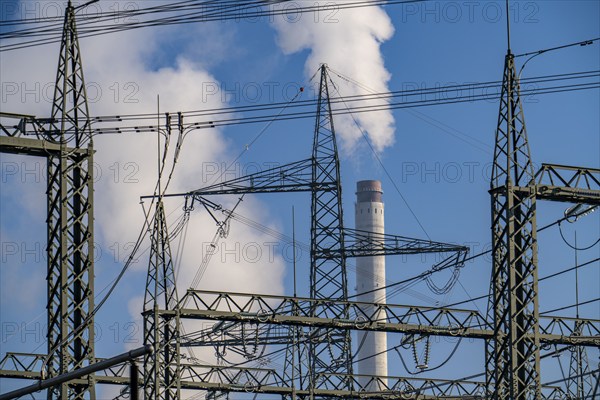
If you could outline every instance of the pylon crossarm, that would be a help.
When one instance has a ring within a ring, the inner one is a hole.
[[[267,368],[248,368],[226,367],[200,363],[195,360],[188,359],[181,363],[181,385],[182,389],[206,388],[220,389],[235,392],[245,392],[249,390],[261,393],[289,393],[291,389],[290,385],[281,375],[277,369]],[[471,380],[452,380],[408,377],[354,375],[350,377],[355,383],[356,391],[373,398],[377,398],[375,394],[362,391],[361,387],[368,387],[371,382],[385,383],[388,395],[410,395],[414,393],[426,393],[430,396],[449,396],[466,395],[471,396],[484,394],[485,383]],[[37,380],[41,378],[39,366],[35,367],[30,361],[35,360],[39,365],[45,356],[41,354],[9,353],[0,362],[1,367],[0,377]],[[115,385],[129,385],[128,363],[121,363],[105,370],[97,372],[94,378],[97,383]],[[554,386],[543,386],[543,399],[554,399],[556,394],[564,394],[564,389]],[[320,374],[319,379],[338,383],[342,379],[331,379],[336,374]],[[74,383],[83,383],[85,378],[80,378]],[[19,369],[8,367],[12,365],[20,365]],[[97,363],[104,359],[96,359]]]
[[[5,374],[9,374],[15,377],[28,378],[35,379],[42,376],[40,372],[45,360],[45,354],[34,354],[11,352],[7,352],[0,362],[0,376],[4,376]]]
[[[411,398],[398,396],[416,393],[437,398],[441,396],[472,396],[485,394],[484,382],[465,380],[448,380],[424,378],[385,376],[357,375],[321,373],[316,376],[319,381],[326,382],[327,392],[348,393],[344,388],[334,386],[340,382],[344,382],[349,379],[355,384],[353,393],[372,398],[376,396],[393,396],[390,398]],[[276,369],[264,368],[245,368],[198,364],[183,365],[183,386],[192,382],[198,385],[218,385],[223,390],[229,391],[265,393],[285,393],[291,390],[291,384]],[[382,390],[377,393],[368,391],[369,384],[380,383]],[[298,395],[307,392],[300,388],[296,388]]]
[[[186,193],[187,196],[201,196],[231,194],[260,193],[291,192],[303,192],[310,191],[313,187],[311,179],[311,174],[313,161],[310,158],[305,160],[299,161],[275,167],[262,171],[219,183]],[[223,176],[227,176],[226,170]]]
[[[267,295],[216,292],[212,291],[188,290],[179,303],[179,314],[182,319],[200,319],[272,325],[318,327],[323,329],[362,330],[411,333],[440,336],[467,337],[483,339],[490,339],[494,334],[491,323],[475,310],[368,303]],[[541,343],[550,344],[575,344],[596,347],[600,340],[599,324],[598,320],[541,316],[540,321],[541,328],[538,336]],[[173,310],[159,310],[160,315],[175,315]],[[576,325],[582,327],[584,334],[575,330]],[[313,317],[321,313],[327,313],[327,317]],[[500,338],[504,338],[505,333],[496,333]],[[525,336],[533,341],[533,333]],[[351,318],[342,318],[347,314]]]
[[[540,185],[545,184],[549,184],[553,186],[563,186],[569,188],[576,188],[594,190],[600,190],[600,169],[594,168],[561,165],[544,163],[536,175],[536,184]]]
[[[133,362],[138,358],[152,351],[151,346],[144,346],[125,353],[120,354],[109,359],[97,360],[91,364],[81,368],[78,368],[65,374],[62,374],[55,377],[42,377],[40,372],[40,379],[35,384],[8,392],[0,395],[0,400],[7,400],[27,396],[46,389],[50,391],[54,388],[58,387],[63,384],[69,383],[72,387],[88,383],[93,377],[95,373],[127,362]]]
[[[396,235],[344,228],[345,248],[345,257],[358,257],[388,255],[402,255],[432,253],[460,253],[464,257],[468,252],[468,248],[463,246],[412,238]]]
[[[62,153],[63,155],[66,154],[85,157],[84,156],[92,156],[94,152],[90,147],[80,148],[75,148],[55,143],[40,139],[17,136],[0,136],[0,153],[4,153],[19,154],[42,157],[60,157]]]
[[[35,119],[35,116],[23,114],[0,112],[0,135],[11,137],[19,137],[34,133],[30,133],[27,128],[29,124],[33,127],[33,132],[37,134],[41,128],[42,130],[42,120]]]
[[[182,380],[188,382],[206,382],[226,384],[234,387],[238,385],[238,390],[244,390],[255,388],[261,386],[285,386],[285,379],[277,370],[268,368],[240,367],[210,365],[202,363],[182,363],[181,368]]]
[[[180,302],[180,314],[182,318],[218,320],[240,322],[264,323],[280,325],[315,326],[331,329],[352,330],[350,329],[411,332],[449,336],[460,336],[464,334],[474,337],[486,337],[490,334],[489,325],[477,311],[468,310],[367,303],[264,295],[257,295],[189,290]],[[327,314],[327,318],[313,316]],[[160,311],[161,314],[169,314],[169,311]]]
[[[320,373],[315,376],[328,389],[315,389],[311,392],[316,396],[328,395],[349,398],[373,398],[408,399],[418,395],[418,399],[429,399],[484,398],[489,394],[485,387],[485,382],[462,379],[451,380],[447,379],[389,376],[356,375]],[[221,391],[230,392],[274,394],[291,394],[293,390],[299,398],[308,398],[310,392],[303,388],[293,388],[290,382],[283,377],[277,369],[269,368],[252,368],[219,366],[199,363],[182,365],[182,389],[217,389]],[[554,399],[556,394],[564,393],[561,387],[551,386],[544,386],[541,399]],[[351,380],[355,390],[349,391],[335,385]],[[366,389],[374,383],[379,384],[382,389],[374,393]]]
[[[592,343],[600,347],[600,320],[596,319],[591,319],[551,316],[542,316],[539,321],[540,333],[540,339],[547,343],[552,343],[553,340],[560,338],[560,344],[579,344],[583,342]]]
[[[232,351],[246,356],[251,356],[256,354],[258,346],[288,344],[294,339],[290,334],[289,327],[240,322],[221,321],[204,327],[204,328],[187,332],[180,337],[181,347],[204,347],[225,346]],[[251,352],[248,351],[248,343],[251,343]],[[238,352],[236,346],[242,349]]]
[[[573,203],[574,202],[595,205],[600,205],[600,169],[583,167],[569,166],[550,164],[542,164],[542,166],[536,175],[535,191],[538,199]]]

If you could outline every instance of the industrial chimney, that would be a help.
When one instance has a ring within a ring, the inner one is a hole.
[[[385,233],[384,224],[384,205],[382,199],[383,192],[380,181],[373,180],[357,181],[357,198],[355,208],[355,222],[357,230],[379,233]],[[356,284],[359,302],[376,303],[385,303],[386,295],[385,289],[381,289],[385,284],[385,256],[375,256],[371,257],[360,257],[356,259]],[[388,376],[387,357],[387,339],[386,332],[359,332],[357,344],[358,350],[357,359],[362,361],[357,361],[357,373],[363,375]],[[385,390],[384,386],[380,387],[373,383],[365,389],[371,391]],[[360,378],[359,382],[364,385],[368,383],[368,378]],[[375,311],[371,308],[363,309],[370,315]],[[383,320],[385,314],[376,317]]]

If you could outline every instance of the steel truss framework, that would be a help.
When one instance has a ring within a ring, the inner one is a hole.
[[[567,395],[573,399],[585,399],[589,398],[593,399],[598,389],[598,378],[594,384],[594,377],[591,373],[590,365],[585,347],[579,346],[574,346],[570,349],[571,355],[570,357],[569,372],[568,376],[572,378],[567,381]],[[578,323],[575,328],[575,334],[580,333],[580,327]]]
[[[350,320],[311,317],[311,308],[326,307],[324,300],[278,296],[256,295],[189,290],[174,310],[161,310],[158,317],[168,321],[177,316],[181,318],[232,322],[229,326],[219,323],[202,331],[190,345],[216,346],[223,340],[225,330],[246,327],[246,334],[254,326],[292,326],[300,328],[299,343],[324,342],[328,329],[385,331],[416,335],[459,337],[490,340],[495,336],[492,327],[478,311],[470,310],[394,305],[380,305],[386,312],[385,320],[381,319],[382,312],[364,313],[364,302],[338,302],[337,309],[345,309],[354,317]],[[317,396],[345,398],[426,398],[487,398],[491,393],[484,382],[474,381],[370,376],[361,381],[357,375],[342,377],[329,373],[318,374],[315,378],[322,384],[323,389],[308,390],[295,387],[281,372],[271,368],[245,368],[205,365],[194,359],[180,360],[179,388],[232,392],[251,392],[286,396],[295,393],[298,398],[308,398],[312,395]],[[542,345],[571,345],[597,347],[600,343],[600,320],[548,318],[542,318],[540,340]],[[0,376],[18,378],[40,378],[39,368],[45,356],[9,353],[0,362]],[[94,378],[98,383],[127,384],[127,369],[124,365],[115,367]],[[543,386],[540,399],[566,398],[564,388],[556,386]],[[259,344],[287,344],[291,339],[284,334],[289,330],[283,329],[281,335],[260,336],[266,340],[277,339]],[[385,391],[374,393],[365,390],[372,381],[386,382]],[[337,386],[337,382],[344,382],[347,378],[353,382],[353,392]],[[223,343],[228,346],[240,346],[241,338]],[[182,340],[182,346],[188,345]]]
[[[488,321],[476,311],[377,304],[370,305],[348,301],[345,261],[347,257],[434,252],[451,254],[437,266],[458,265],[464,260],[466,248],[392,235],[381,235],[343,228],[339,161],[329,101],[326,66],[322,67],[312,158],[185,194],[190,201],[206,201],[204,195],[304,191],[311,192],[311,299],[194,291],[190,291],[178,302],[162,199],[158,200],[152,228],[152,243],[144,310],[145,340],[158,350],[144,361],[145,372],[142,380],[147,398],[178,398],[182,389],[200,389],[212,392],[261,392],[301,398],[474,398],[521,399],[566,397],[562,387],[545,387],[540,384],[540,353],[545,345],[565,345],[577,348],[600,345],[600,320],[539,316],[537,286],[536,200],[544,200],[600,204],[600,170],[545,164],[535,175],[532,166],[514,62],[510,51],[506,59],[491,186],[494,263],[490,307],[494,320]],[[41,121],[30,116],[1,114],[21,120],[12,129],[1,124],[0,151],[41,156],[48,158],[48,355],[7,353],[0,363],[0,377],[40,379],[44,370],[51,377],[94,362],[93,311],[93,209],[92,144],[89,127],[89,116],[73,7],[69,1],[65,18],[51,119]],[[350,353],[350,332],[356,330],[399,332],[409,335],[471,337],[486,341],[487,382],[388,377],[359,378],[353,374]],[[265,334],[259,337],[259,344],[281,344],[298,357],[297,366],[287,364],[283,372],[262,368],[231,368],[182,361],[180,346],[238,345],[249,326]],[[126,369],[124,364],[84,379],[78,379],[49,391],[48,398],[95,398],[94,383],[127,384]],[[221,321],[208,330],[183,338],[180,329],[183,318]],[[364,391],[370,381],[376,381],[387,390],[375,393]],[[570,383],[566,391],[572,394],[579,390]],[[271,326],[285,327],[274,335]],[[22,137],[34,133],[37,140]]]
[[[232,373],[231,368],[183,363],[175,346],[197,345],[210,346],[219,345],[223,338],[221,333],[216,338],[214,326],[204,336],[201,332],[192,343],[179,335],[179,322],[182,318],[231,321],[234,330],[249,324],[257,326],[279,325],[287,328],[277,336],[267,329],[259,344],[289,344],[295,340],[298,348],[302,343],[329,344],[325,339],[329,331],[377,330],[415,335],[470,337],[491,342],[504,335],[495,333],[492,325],[476,311],[385,305],[368,308],[356,302],[221,293],[189,291],[178,304],[174,287],[170,251],[162,202],[158,202],[154,222],[145,307],[145,332],[147,341],[154,342],[159,351],[155,358],[145,360],[146,372],[144,378],[145,390],[158,398],[176,398],[180,389],[202,389],[210,392],[251,391],[297,397],[382,398],[404,398],[414,396],[422,398],[439,398],[443,396],[482,396],[483,382],[426,380],[388,377],[371,377],[365,381],[388,382],[389,393],[367,393],[352,374],[324,372],[313,375],[314,387],[293,384],[286,369],[283,378],[274,370],[245,368]],[[440,265],[460,263],[466,253],[462,247],[392,235],[376,235],[366,232],[344,229],[347,240],[346,257],[357,257],[375,254],[414,254],[422,252],[451,253]],[[546,317],[540,319],[538,337],[541,344],[596,346],[600,344],[599,320]],[[598,170],[546,165],[536,174],[538,186],[532,190],[543,191],[556,197],[557,189],[547,190],[553,184],[553,179],[569,183],[568,189],[594,194],[598,192]],[[0,365],[3,377],[38,378],[41,356],[8,353]],[[263,177],[255,177],[189,193],[188,198],[218,209],[217,205],[203,198],[214,191],[220,194],[252,192]],[[299,179],[302,173],[294,174],[298,162],[278,169],[278,179],[270,184],[261,184],[259,191],[273,192],[278,184],[289,188],[288,182],[295,181],[292,191],[310,191],[310,181]],[[30,153],[60,149],[60,145],[11,136],[2,138],[3,151],[21,152],[25,149]],[[126,384],[126,368],[116,368],[91,378],[99,383]],[[540,387],[541,398],[565,397],[564,390],[559,387]],[[341,258],[341,251],[319,251],[318,255],[330,259]],[[241,336],[232,335],[226,346],[239,345]],[[219,381],[218,376],[228,376],[236,379]],[[308,358],[305,352],[298,352],[299,360]],[[570,171],[566,178],[559,174],[559,170]],[[376,310],[367,316],[364,309]],[[73,385],[89,382],[79,379]],[[379,320],[379,315],[386,315],[386,321]],[[85,150],[71,149],[73,154]],[[222,312],[225,304],[229,312]],[[27,126],[22,122],[17,127]],[[351,388],[345,386],[349,381]]]
[[[340,304],[348,297],[345,260],[349,257],[395,254],[450,253],[436,267],[441,268],[450,264],[461,265],[467,253],[467,247],[390,235],[385,235],[343,228],[339,162],[335,133],[330,109],[327,68],[324,64],[321,68],[320,89],[312,157],[308,159],[186,193],[188,209],[193,209],[195,201],[216,210],[220,207],[204,197],[212,195],[237,195],[249,193],[311,192],[311,239],[310,290],[311,298],[324,301],[319,306],[310,308],[310,313],[313,318],[329,319],[333,318],[350,319],[349,309]],[[284,373],[291,380],[298,379],[298,387],[313,393],[318,389],[326,390],[333,385],[336,390],[352,390],[353,381],[347,378],[352,375],[350,331],[330,325],[325,331],[316,330],[313,334],[325,336],[326,340],[310,341],[303,345],[289,343],[287,361],[297,355],[298,364],[287,362]],[[325,373],[331,374],[331,378],[325,381],[315,379]],[[289,337],[294,337],[296,330],[291,328]],[[337,377],[343,381],[331,383]],[[182,319],[190,316],[179,314]]]
[[[154,352],[144,357],[144,390],[146,399],[180,399],[180,359],[179,316],[177,311],[172,315],[165,317],[159,316],[159,310],[176,310],[178,299],[175,284],[175,279],[163,202],[160,198],[157,202],[152,232],[150,257],[147,277],[144,307],[144,343],[153,344]]]
[[[232,367],[226,368],[213,365],[204,365],[200,363],[181,363],[181,370],[182,374],[181,385],[182,389],[220,390],[271,394],[288,395],[292,393],[292,388],[288,385],[289,381],[283,377],[280,371],[262,368],[240,368]],[[455,396],[469,394],[475,397],[484,393],[484,382],[464,380],[450,380],[394,377],[381,377],[371,376],[369,380],[380,381],[384,378],[388,379],[389,398],[415,398],[418,393],[422,398],[438,396]],[[40,368],[44,360],[45,355],[7,353],[0,363],[3,377],[30,379],[41,379]],[[114,367],[95,375],[95,381],[100,384],[124,385],[128,383],[128,364],[126,363]],[[361,398],[381,398],[382,393],[370,393],[360,390],[360,386],[356,385],[358,391],[352,393],[345,391],[337,391],[337,394],[349,398],[356,397],[360,394]],[[298,397],[303,398],[308,398],[308,391],[297,391]],[[346,378],[357,382],[359,376],[350,376]],[[548,387],[548,393],[561,389]],[[324,393],[317,390],[315,394],[319,395]],[[328,379],[329,375],[323,375],[323,379]],[[546,396],[549,400],[554,397]]]
[[[225,367],[207,366],[208,372],[195,375],[196,379],[220,374],[250,377],[241,388],[238,382],[197,382],[198,387],[214,391],[263,391],[288,396],[352,397],[356,391],[364,392],[351,373],[315,370],[312,349],[337,343],[343,344],[344,340],[332,341],[333,333],[355,330],[377,330],[427,336],[455,336],[485,339],[486,343],[515,343],[515,332],[510,332],[509,326],[497,328],[497,322],[491,323],[474,311],[379,305],[367,305],[333,297],[323,298],[312,295],[309,299],[279,298],[268,296],[188,291],[176,310],[159,311],[159,315],[166,319],[171,318],[227,321],[231,323],[225,330],[223,325],[217,325],[204,335],[198,332],[186,345],[241,346],[244,342],[243,326],[256,326],[258,344],[284,344],[288,346],[285,368],[281,382],[287,384],[286,389],[266,389],[268,378],[274,378],[274,371],[248,368],[233,371]],[[205,198],[211,195],[236,195],[250,193],[297,192],[306,191],[315,192],[315,188],[327,193],[336,193],[338,182],[322,180],[315,183],[313,171],[319,168],[319,159],[313,158],[221,183],[185,194],[190,210],[196,201],[215,210],[220,207]],[[312,245],[314,260],[343,260],[347,257],[358,257],[376,254],[414,254],[424,252],[453,252],[443,263],[461,263],[467,250],[456,246],[389,235],[377,235],[373,233],[334,227],[327,230],[342,233],[344,245],[325,247]],[[545,165],[537,175],[531,169],[527,187],[516,186],[515,192],[558,198],[568,201],[576,191],[581,196],[594,197],[598,192],[598,177],[595,170]],[[540,344],[576,344],[580,346],[596,346],[600,343],[598,321],[553,317],[540,319],[536,313],[534,332],[520,331],[518,335],[520,343],[513,350],[525,355],[524,344],[535,343],[539,350]],[[292,327],[271,338],[272,330],[257,327],[276,325]],[[539,384],[536,396],[545,396],[548,391]],[[327,204],[329,211],[339,209],[332,198]],[[528,153],[526,141],[517,148],[517,152]],[[565,178],[558,170],[567,170],[572,176]],[[336,155],[330,157],[327,165],[335,165]],[[289,364],[292,356],[297,357],[296,367]],[[318,123],[314,137],[318,137],[322,124]],[[326,69],[322,69],[322,81],[326,81]],[[520,292],[516,294],[507,294],[508,298],[524,295]],[[499,375],[515,373],[507,368]],[[318,216],[313,214],[313,231]],[[252,371],[259,371],[259,375],[252,376]],[[561,187],[554,184],[558,180],[562,182]],[[381,315],[387,316],[385,321],[379,319]],[[375,310],[367,315],[365,309]],[[330,353],[328,362],[334,357]],[[311,269],[317,265],[311,262]],[[523,243],[531,243],[526,238]]]
[[[540,322],[538,296],[538,272],[536,218],[536,200],[543,200],[600,204],[600,175],[598,169],[592,169],[544,164],[538,174],[534,172],[520,95],[520,89],[513,56],[509,50],[505,59],[504,76],[496,136],[492,179],[491,183],[493,264],[489,307],[494,319],[494,339],[487,342],[487,376],[488,386],[494,388],[493,398],[524,400],[539,398],[541,394],[540,367]]]
[[[93,186],[92,167],[94,150],[92,146],[87,98],[75,21],[75,10],[70,1],[65,13],[51,119],[42,121],[26,116],[17,116],[21,122],[13,128],[2,127],[0,151],[46,157],[47,161],[47,280],[48,356],[45,364],[46,376],[53,377],[88,365],[94,361],[94,336],[92,311],[94,307],[93,226]],[[58,386],[48,391],[48,398],[81,399],[94,396],[94,382],[91,376],[88,380]],[[26,133],[28,124],[32,125],[38,139],[19,137]],[[4,113],[4,117],[16,117]]]

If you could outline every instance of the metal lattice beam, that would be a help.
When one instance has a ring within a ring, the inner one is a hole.
[[[325,299],[335,301],[348,299],[348,294],[343,219],[341,178],[338,151],[329,95],[327,67],[322,64],[319,90],[312,158],[311,225],[310,297],[319,300]],[[352,374],[351,350],[351,340],[349,332],[341,330],[333,330],[328,333],[329,342],[325,343],[310,343],[308,352],[310,361],[310,389],[320,387],[315,378],[319,374],[327,372],[341,374]],[[326,318],[335,314],[349,316],[347,310],[334,306],[311,310],[311,317]],[[341,253],[339,258],[322,257],[322,253]],[[351,383],[349,379],[343,386],[351,390]],[[334,183],[330,189],[322,189],[327,183]]]
[[[325,338],[328,329],[395,332],[414,334],[482,339],[492,339],[497,335],[492,326],[478,311],[437,307],[422,307],[386,304],[376,304],[348,301],[251,294],[217,292],[198,290],[188,290],[181,300],[177,311],[180,318],[238,322],[243,323],[321,328],[303,335],[312,338]],[[540,342],[546,344],[577,344],[583,346],[596,347],[600,345],[600,320],[572,318],[554,316],[540,318],[541,329],[537,337]],[[322,311],[341,310],[336,314],[331,314],[327,317],[314,317]],[[176,315],[174,310],[160,310],[159,314]],[[500,333],[502,339],[507,335]]]
[[[549,164],[542,164],[542,166],[536,175],[536,195],[538,199],[544,200],[595,205],[600,205],[600,169]]]
[[[506,57],[499,116],[497,128],[491,188],[492,206],[492,235],[493,255],[491,308],[494,319],[494,340],[490,341],[487,358],[488,384],[494,388],[494,399],[534,400],[540,396],[539,319],[537,273],[536,194],[524,189],[534,185],[534,175],[513,55],[509,52]]]
[[[236,195],[248,193],[300,192],[308,192],[312,190],[312,178],[313,158],[303,160],[268,169],[255,173],[209,186],[184,194],[175,194],[167,195],[164,197],[181,196],[186,196],[195,198],[210,195]],[[333,181],[321,182],[319,189],[325,189],[334,187]]]
[[[180,399],[180,358],[179,317],[176,307],[178,302],[172,258],[163,202],[159,200],[156,205],[156,211],[154,216],[151,243],[151,247],[144,303],[144,343],[154,346],[154,352],[144,357],[144,389],[146,399]],[[159,315],[159,309],[168,310],[175,310],[173,315]]]
[[[11,153],[41,156],[47,158],[47,238],[47,285],[48,355],[45,360],[46,376],[51,378],[89,365],[94,361],[94,335],[92,311],[94,307],[93,182],[93,148],[91,137],[88,107],[75,19],[75,10],[70,1],[65,12],[51,119],[45,120],[36,119],[32,116],[3,113],[0,117],[20,120],[18,124],[11,126],[1,125],[0,151]],[[64,383],[48,391],[48,398],[79,399],[94,397],[94,383],[92,378],[84,381]],[[37,135],[37,139],[24,138],[20,136],[33,133]]]
[[[600,204],[600,169],[545,164],[534,174],[520,94],[520,89],[513,56],[509,51],[506,57],[494,156],[492,179],[491,183],[493,262],[490,310],[494,318],[494,339],[487,342],[486,350],[488,385],[494,388],[494,399],[536,399],[540,392],[540,341],[547,328],[561,323],[552,321],[548,327],[540,327],[538,298],[536,200],[583,203],[594,205]],[[570,334],[576,336],[578,327],[569,326]]]
[[[451,253],[445,260],[439,263],[440,266],[446,263],[462,264],[468,252],[468,247],[422,239],[390,234],[384,234],[349,228],[343,228],[343,234],[345,241],[345,248],[316,248],[316,256],[323,259],[336,258],[350,258],[389,255],[409,255],[433,253]],[[185,207],[186,211],[192,211],[197,203],[201,204],[207,208],[216,211],[220,211],[235,218],[240,217],[231,210],[226,210],[220,205],[206,198],[211,195],[224,193],[220,190],[206,189],[201,189],[202,196],[197,191],[194,195],[186,194],[171,196],[186,196],[187,201]],[[265,190],[270,193],[290,192],[289,185],[285,182],[278,182],[262,186],[260,190]],[[232,181],[228,181],[218,185],[219,187],[235,185],[242,180],[247,182],[247,176]],[[246,187],[235,189],[235,194],[257,193],[251,188]],[[303,191],[307,191],[314,185],[306,184]],[[283,175],[290,177],[287,173],[289,169],[282,169]],[[147,196],[146,198],[154,198],[154,196]],[[296,191],[297,187],[290,191]],[[264,176],[259,173],[259,177]],[[233,194],[229,192],[225,194]]]
[[[590,372],[590,367],[587,355],[587,349],[581,346],[574,346],[568,350],[571,352],[569,367],[569,377],[572,378],[567,381],[567,391],[569,398],[576,399],[593,398],[594,382],[594,376]],[[577,323],[573,332],[575,335],[579,335],[583,334],[584,325],[580,323]]]

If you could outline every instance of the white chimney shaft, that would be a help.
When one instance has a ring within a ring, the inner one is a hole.
[[[355,213],[356,229],[370,232],[385,233],[384,224],[384,205],[382,199],[381,181],[367,180],[357,182],[357,199],[355,207]],[[357,270],[356,275],[358,302],[379,303],[385,303],[386,295],[385,289],[381,289],[385,284],[385,256],[375,256],[373,257],[360,257],[356,259]],[[363,360],[357,362],[357,374],[365,375],[388,376],[387,357],[387,336],[385,332],[359,332],[357,344],[358,348],[357,360]],[[372,385],[366,388],[369,391],[383,390],[385,388]],[[364,309],[370,316],[375,310],[370,307]],[[363,385],[369,382],[367,378],[358,379]],[[384,318],[385,314],[377,316],[377,318]]]

